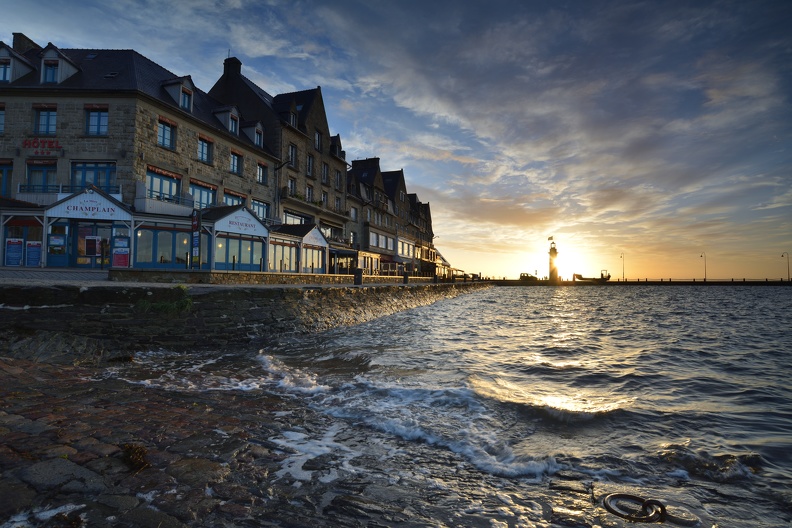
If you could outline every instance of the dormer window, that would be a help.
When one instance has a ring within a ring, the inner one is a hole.
[[[58,83],[59,60],[45,60],[44,64],[42,83]]]
[[[256,146],[261,147],[263,146],[263,133],[262,131],[257,129],[255,132],[255,137],[254,142]]]
[[[238,134],[239,126],[239,121],[237,117],[233,115],[230,115],[229,124],[229,131],[233,134]]]
[[[0,82],[10,82],[11,78],[11,63],[10,59],[0,59]]]
[[[292,127],[297,128],[297,114],[293,112],[290,112],[289,117],[289,123]]]
[[[185,110],[190,112],[192,109],[192,91],[186,88],[182,87],[180,101],[180,107]]]

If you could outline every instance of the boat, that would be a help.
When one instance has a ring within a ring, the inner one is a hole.
[[[607,270],[602,270],[599,278],[591,277],[584,277],[580,274],[573,274],[573,280],[576,281],[590,282],[601,283],[606,283],[611,277]]]

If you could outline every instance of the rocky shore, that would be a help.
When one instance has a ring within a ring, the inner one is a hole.
[[[110,356],[100,362],[84,360],[95,356],[97,350],[75,356],[81,345],[100,342],[88,329],[105,313],[116,311],[106,291],[98,295],[95,288],[42,287],[45,291],[71,292],[55,303],[39,290],[23,287],[25,304],[9,310],[9,289],[5,286],[4,309],[4,325],[12,330],[0,358],[0,528],[101,526],[162,528],[189,526],[435,526],[437,519],[454,515],[446,502],[455,500],[423,482],[398,482],[379,464],[375,446],[355,461],[365,466],[365,479],[338,459],[343,453],[326,452],[301,454],[299,470],[309,476],[298,479],[283,471],[284,460],[295,454],[287,447],[270,439],[324,430],[329,418],[316,413],[296,399],[260,392],[158,390],[115,377],[106,377]],[[391,308],[378,310],[366,296],[354,292],[357,308],[340,289],[324,297],[315,290],[295,289],[291,297],[303,314],[301,332],[379,317],[389,311],[420,305],[471,290],[433,290],[386,288]],[[33,333],[28,325],[47,310],[62,310],[73,332],[60,332],[57,322]],[[313,315],[326,299],[347,305],[346,317],[319,325]],[[164,327],[190,328],[183,321],[202,318],[200,309],[183,313],[151,316],[167,322]],[[451,454],[422,462],[440,466],[458,478],[464,478]],[[240,295],[245,289],[193,292],[193,297]],[[257,290],[251,295],[270,305],[272,294]],[[249,341],[248,327],[230,325]],[[469,526],[490,526],[487,515]],[[103,298],[102,303],[76,302],[80,300]],[[116,302],[129,303],[129,298],[115,295]],[[92,315],[85,317],[86,306],[92,306]],[[357,444],[358,432],[348,440]],[[184,334],[188,344],[196,338]]]

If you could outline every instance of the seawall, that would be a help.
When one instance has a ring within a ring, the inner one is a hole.
[[[373,319],[491,286],[487,282],[447,284],[319,287],[198,286],[194,285],[165,286],[132,284],[114,285],[60,285],[42,286],[0,285],[0,331],[4,337],[0,345],[0,356],[68,364],[102,364],[109,361],[130,359],[136,352],[161,349],[176,351],[263,346],[271,339],[359,324]]]

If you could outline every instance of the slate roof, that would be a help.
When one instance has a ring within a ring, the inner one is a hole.
[[[303,238],[313,230],[317,225],[313,223],[307,223],[303,224],[283,224],[271,226],[269,231],[272,233],[276,233]]]
[[[54,89],[59,92],[140,93],[157,100],[172,107],[174,111],[181,112],[194,117],[207,126],[264,151],[271,156],[277,158],[267,146],[258,147],[244,134],[232,135],[214,114],[219,109],[235,103],[219,101],[197,87],[193,88],[193,108],[191,113],[181,109],[176,101],[167,93],[164,86],[187,79],[193,84],[190,76],[179,76],[142,55],[135,50],[81,49],[58,49],[50,43],[47,48],[56,49],[60,55],[77,67],[77,72],[57,85],[40,83],[41,48],[35,48],[21,54],[34,70],[14,81],[0,85],[0,92],[11,91],[49,91]],[[243,114],[240,118],[256,120],[256,116],[247,116]],[[11,47],[0,41],[0,46],[4,46],[13,51]]]

